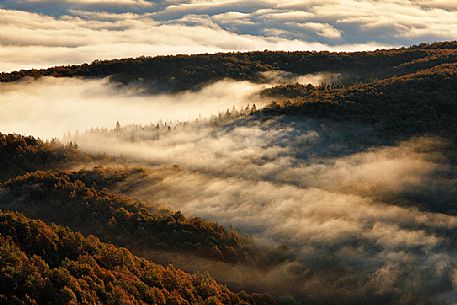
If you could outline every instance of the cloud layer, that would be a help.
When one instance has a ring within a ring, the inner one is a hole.
[[[160,1],[132,0],[117,1],[105,0],[72,0],[64,1],[42,0],[29,0],[19,1],[5,0],[0,3],[0,59],[0,67],[4,71],[61,64],[76,64],[101,59],[163,54],[259,50],[267,49],[278,50],[362,50],[432,41],[457,39],[457,7],[453,1],[438,0],[416,1],[384,0],[377,1],[335,0],[318,1],[304,0],[271,1],[267,0],[238,1],[234,0],[206,1]]]

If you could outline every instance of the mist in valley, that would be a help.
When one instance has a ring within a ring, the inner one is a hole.
[[[457,0],[248,0],[0,0],[0,304],[312,305],[457,305]]]
[[[324,303],[327,298],[339,298],[342,302],[405,303],[430,297],[444,304],[449,303],[455,282],[456,253],[452,245],[457,227],[455,208],[456,181],[446,153],[446,140],[431,137],[415,138],[396,143],[387,143],[376,137],[371,128],[361,125],[352,125],[295,117],[271,118],[255,114],[248,117],[230,117],[174,126],[126,127],[117,130],[84,134],[75,140],[86,151],[116,155],[150,169],[151,173],[140,181],[132,181],[121,188],[132,197],[144,199],[152,206],[166,207],[232,227],[247,235],[259,245],[274,248],[284,246],[295,256],[266,270],[239,266],[231,266],[174,257],[163,260],[192,271],[208,270],[220,280],[235,287],[291,295],[307,302]],[[413,288],[420,287],[421,294]]]
[[[108,78],[100,79],[56,78],[44,77],[37,80],[27,79],[11,83],[1,83],[0,103],[5,110],[0,113],[0,130],[5,133],[16,133],[35,136],[43,139],[60,138],[67,132],[82,132],[93,127],[113,128],[118,120],[125,124],[147,124],[160,121],[171,122],[193,120],[199,117],[207,117],[233,107],[240,108],[245,106],[249,103],[262,102],[254,95],[265,86],[248,82],[237,82],[229,80],[216,82],[208,85],[199,90],[174,93],[150,94],[150,87],[137,84],[122,86],[112,81]]]
[[[269,116],[255,110],[270,102],[257,95],[266,85],[226,80],[209,85],[200,90],[172,94],[150,95],[137,86],[119,87],[107,80],[57,79],[46,78],[36,81],[27,81],[2,85],[1,104],[9,111],[1,112],[0,131],[35,135],[45,138],[66,136],[61,140],[76,142],[84,152],[117,156],[126,164],[142,165],[146,170],[147,175],[130,179],[118,186],[118,191],[145,201],[149,208],[165,207],[222,224],[239,232],[260,249],[282,249],[287,258],[267,267],[212,262],[197,258],[138,250],[143,255],[193,271],[208,271],[217,279],[235,288],[266,292],[282,297],[284,302],[302,302],[308,304],[412,304],[452,304],[457,296],[457,253],[454,245],[457,228],[456,204],[457,186],[454,162],[448,152],[449,143],[444,139],[433,137],[419,137],[393,142],[380,138],[370,126],[311,119],[300,116]],[[302,83],[321,82],[325,76],[315,76]]]

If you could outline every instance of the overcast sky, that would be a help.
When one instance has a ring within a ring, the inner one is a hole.
[[[167,0],[161,1],[127,0],[0,0],[0,72],[28,68],[38,68],[64,64],[77,64],[102,59],[183,53],[205,53],[256,50],[364,50],[384,47],[407,46],[417,43],[457,39],[457,0],[279,0],[249,0],[245,1],[227,0],[197,0],[189,1]]]

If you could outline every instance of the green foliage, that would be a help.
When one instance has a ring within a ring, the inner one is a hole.
[[[85,237],[66,228],[54,225],[50,226],[40,221],[29,219],[17,213],[0,211],[0,303],[7,304],[249,304],[252,300],[245,292],[237,295],[224,286],[217,283],[208,274],[190,274],[170,266],[164,267],[133,255],[126,249],[101,242],[94,236]]]

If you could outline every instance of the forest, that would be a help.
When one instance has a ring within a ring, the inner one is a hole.
[[[457,147],[457,42],[450,41],[362,52],[262,51],[146,57],[92,61],[92,63],[0,73],[0,84],[5,93],[0,99],[10,113],[0,125],[0,304],[172,304],[379,305],[453,305],[457,296]],[[20,120],[32,122],[16,133]]]
[[[335,88],[324,84],[316,88],[299,85],[281,85],[266,90],[265,94],[275,99],[270,106],[263,110],[269,113],[299,113],[309,117],[328,118],[335,120],[352,121],[371,124],[377,128],[381,134],[387,138],[405,137],[421,134],[435,134],[456,139],[457,131],[457,105],[455,101],[457,94],[457,64],[444,63],[430,68],[419,70],[415,72],[366,83],[359,83]]]
[[[136,82],[143,83],[152,90],[169,91],[176,91],[193,89],[208,83],[227,78],[260,82],[265,81],[265,75],[260,72],[279,70],[291,72],[299,75],[310,74],[325,71],[343,74],[353,81],[364,81],[408,74],[442,64],[457,62],[457,42],[440,42],[431,44],[422,44],[406,48],[380,50],[364,52],[331,52],[299,51],[291,52],[271,51],[239,53],[228,53],[147,57],[111,60],[96,60],[89,64],[62,66],[38,70],[23,70],[0,74],[0,82],[16,81],[25,77],[37,78],[42,76],[100,78],[110,76],[115,81],[125,84]]]
[[[319,73],[330,73],[339,75],[338,80],[328,80],[324,78],[320,84],[313,86],[308,84],[290,83],[276,85],[263,91],[261,96],[270,97],[271,105],[264,110],[270,114],[296,113],[312,117],[367,123],[376,126],[386,138],[416,135],[426,133],[450,136],[457,134],[456,124],[457,110],[455,102],[457,75],[457,41],[417,45],[407,48],[348,53],[316,52],[279,52],[269,51],[259,52],[145,57],[115,60],[97,60],[89,64],[69,66],[60,66],[42,70],[24,70],[0,74],[0,82],[16,81],[25,77],[37,78],[46,76],[96,78],[110,77],[113,82],[139,85],[153,92],[177,92],[185,90],[196,90],[206,84],[226,79],[263,83],[271,81],[270,77],[271,71],[280,71],[295,75],[305,75]]]
[[[260,249],[246,237],[233,230],[197,217],[185,217],[181,212],[158,208],[149,209],[142,202],[123,195],[122,183],[133,178],[140,178],[145,175],[145,168],[128,166],[107,167],[97,166],[92,169],[64,170],[78,164],[87,164],[91,162],[112,164],[119,158],[83,153],[76,144],[61,144],[57,139],[47,143],[33,137],[11,134],[1,134],[2,143],[0,153],[8,162],[2,164],[3,176],[0,184],[1,228],[1,280],[0,298],[2,302],[18,304],[192,304],[278,304],[273,298],[267,294],[241,292],[236,294],[214,281],[208,273],[190,274],[170,266],[163,267],[132,255],[126,248],[145,257],[155,258],[154,252],[194,256],[224,263],[239,263],[265,268],[289,259],[291,254],[286,251],[271,249]],[[100,240],[111,243],[105,245]],[[43,220],[36,221],[26,217]]]
[[[41,221],[31,219],[17,213],[0,211],[0,264],[1,302],[6,304],[178,304],[256,304],[256,297],[243,293],[235,294],[224,286],[219,285],[207,274],[189,274],[170,266],[165,267],[135,256],[125,248],[119,248],[101,241],[92,235],[86,237],[65,227],[54,225],[48,225]],[[267,297],[257,296],[261,304],[266,304]],[[271,305],[276,303],[271,299]]]
[[[13,210],[17,210],[35,218],[43,219],[49,222],[66,225],[75,230],[95,235],[124,247],[135,248],[135,244],[148,248],[159,250],[171,250],[184,252],[188,251],[222,261],[234,262],[246,260],[248,255],[247,250],[242,247],[239,237],[233,232],[228,232],[222,227],[216,224],[206,222],[199,218],[187,218],[179,212],[160,210],[153,214],[145,209],[140,202],[136,202],[127,197],[110,192],[107,188],[118,180],[126,179],[129,175],[133,175],[142,169],[136,169],[120,171],[110,171],[99,168],[94,171],[62,172],[58,171],[46,172],[39,171],[31,173],[9,180],[2,185],[1,196],[2,206]]]
[[[16,176],[41,169],[53,168],[79,160],[89,160],[93,157],[81,153],[76,145],[72,143],[62,145],[56,141],[44,142],[31,136],[25,136],[14,134],[4,134],[0,133],[0,182]]]

